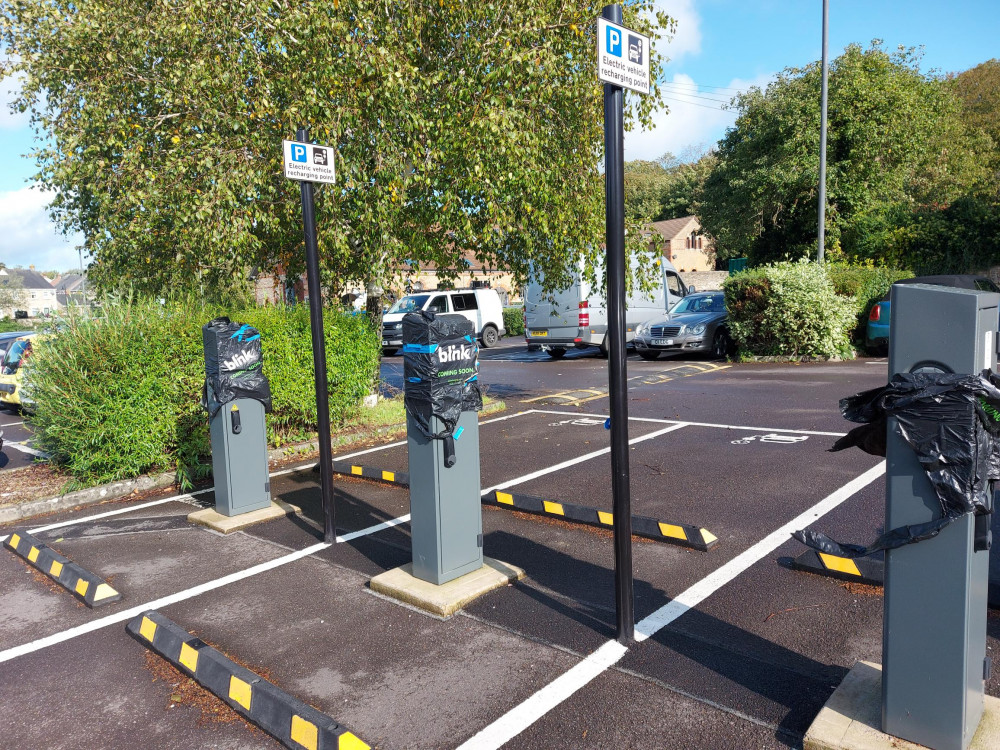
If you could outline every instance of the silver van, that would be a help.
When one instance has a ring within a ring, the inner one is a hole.
[[[569,348],[599,347],[603,354],[607,354],[606,332],[608,327],[605,290],[593,288],[585,281],[582,266],[575,270],[572,281],[564,289],[547,293],[537,279],[531,277],[524,291],[524,315],[526,343],[530,350],[539,347],[556,359],[561,358]],[[652,288],[648,293],[637,287],[626,299],[626,342],[633,340],[637,324],[661,315],[689,293],[694,291],[694,287],[687,287],[669,260],[660,256],[652,260]],[[637,274],[641,266],[636,255],[630,261],[630,273]]]

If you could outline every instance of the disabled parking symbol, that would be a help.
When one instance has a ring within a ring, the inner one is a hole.
[[[762,443],[774,443],[787,445],[802,442],[808,439],[808,436],[785,435],[771,433],[763,435],[755,435],[731,441],[735,445],[746,445],[756,440]]]

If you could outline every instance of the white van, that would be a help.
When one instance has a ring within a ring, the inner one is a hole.
[[[593,288],[583,279],[582,265],[575,270],[572,281],[566,288],[553,292],[545,292],[540,282],[534,278],[529,279],[524,291],[524,315],[526,343],[530,350],[539,347],[555,359],[561,358],[569,348],[599,347],[603,354],[607,354],[607,313],[604,289]],[[653,267],[652,291],[644,292],[637,288],[626,297],[626,343],[634,338],[636,325],[661,315],[695,288],[686,286],[674,267],[666,258],[658,257],[652,261]],[[633,275],[638,269],[637,258],[633,255],[631,265]]]
[[[496,290],[488,288],[440,290],[410,294],[397,300],[383,316],[382,335],[383,354],[390,357],[402,347],[402,319],[408,313],[423,310],[438,313],[455,313],[463,315],[475,324],[476,336],[486,348],[495,346],[506,333],[503,318],[503,310],[499,294]]]

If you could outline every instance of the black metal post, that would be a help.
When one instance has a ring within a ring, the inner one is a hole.
[[[629,645],[634,639],[634,617],[628,436],[628,415],[625,336],[625,304],[624,193],[623,114],[624,90],[620,87],[604,83],[604,93],[606,200],[606,248],[609,393],[611,425],[611,460],[614,522],[615,580],[618,642]],[[618,4],[603,7],[602,17],[616,24],[622,24],[622,7]]]
[[[324,512],[324,542],[332,544],[336,539],[335,512],[332,490],[332,455],[331,432],[328,399],[327,374],[320,277],[312,182],[300,181],[307,268],[307,286],[309,295],[310,315],[315,377],[320,471],[322,504]],[[308,143],[308,131],[300,126],[296,135],[297,142]]]
[[[820,264],[824,263],[825,255],[825,222],[826,200],[826,162],[827,140],[828,86],[828,0],[823,0],[822,12],[823,16],[822,22],[821,103],[820,163],[819,172],[818,213],[818,241],[817,260]]]

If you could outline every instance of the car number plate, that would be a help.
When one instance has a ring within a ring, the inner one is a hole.
[[[656,346],[671,346],[675,343],[673,339],[651,339],[650,344]]]
[[[544,337],[548,335],[548,331],[532,331],[531,334],[532,337]]]

